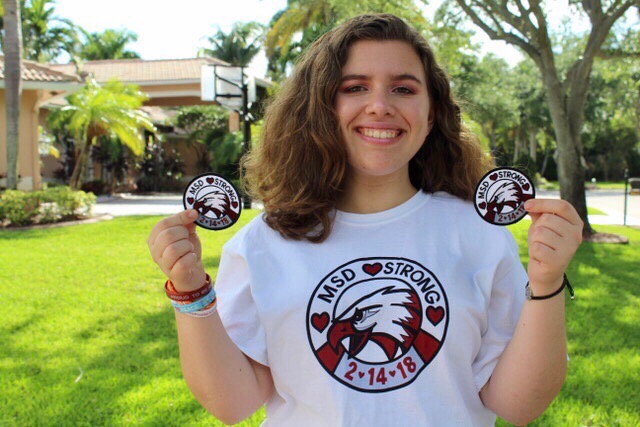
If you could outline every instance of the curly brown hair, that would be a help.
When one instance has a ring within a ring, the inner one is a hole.
[[[243,160],[243,180],[249,193],[264,202],[264,221],[285,238],[323,242],[330,233],[338,198],[344,188],[348,164],[346,147],[343,143],[334,104],[350,45],[359,40],[404,41],[412,46],[424,65],[428,91],[434,111],[434,124],[423,145],[409,163],[409,174],[412,185],[427,192],[444,191],[466,200],[472,200],[475,186],[492,163],[482,150],[476,138],[462,125],[460,108],[452,96],[448,75],[436,62],[432,49],[421,35],[398,17],[388,14],[361,15],[348,20],[317,39],[300,58],[293,72],[266,108],[260,144],[253,148]]]

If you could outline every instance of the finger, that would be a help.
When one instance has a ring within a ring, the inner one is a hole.
[[[540,216],[539,217],[536,222],[531,228],[538,227],[543,227],[548,229],[552,231],[560,237],[564,237],[567,233],[568,229],[575,228],[569,222],[560,217],[556,215],[546,213],[544,214],[536,214]]]
[[[191,252],[194,252],[194,245],[186,239],[184,239],[167,246],[162,255],[159,264],[163,271],[170,271],[178,260],[185,255]]]
[[[563,238],[554,231],[549,229],[549,228],[537,226],[537,227],[531,229],[528,237],[529,245],[530,245],[536,242],[543,244],[554,250],[558,250],[562,248],[563,242]]]
[[[154,243],[158,236],[160,232],[167,228],[179,225],[186,225],[192,223],[196,220],[198,216],[198,212],[193,209],[189,209],[165,218],[158,222],[151,232],[147,241],[148,245],[151,247]]]
[[[173,243],[182,240],[187,240],[189,236],[186,226],[179,225],[168,228],[160,232],[150,249],[151,255],[156,263],[162,256],[165,249]]]
[[[530,258],[543,264],[553,264],[557,259],[557,251],[551,247],[543,243],[538,241],[533,241],[529,246],[529,254]]]
[[[551,213],[561,217],[573,225],[578,225],[581,223],[581,219],[571,204],[563,200],[555,199],[530,199],[525,204],[525,208],[529,214],[534,213]]]

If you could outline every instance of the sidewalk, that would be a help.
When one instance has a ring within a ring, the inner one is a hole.
[[[165,193],[148,195],[119,194],[111,197],[99,197],[98,202],[92,211],[96,214],[110,214],[114,216],[143,215],[169,215],[177,213],[183,210],[182,195],[177,193],[171,194]],[[623,225],[624,199],[624,190],[589,190],[587,194],[587,203],[589,207],[596,208],[606,213],[606,215],[589,215],[590,224],[615,225]],[[640,196],[628,196],[627,219],[627,225],[640,226]],[[536,193],[537,198],[559,198],[559,191],[540,190]],[[259,204],[254,204],[253,208],[259,209],[263,207]]]

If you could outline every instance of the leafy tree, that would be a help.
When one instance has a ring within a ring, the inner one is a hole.
[[[82,178],[88,159],[91,147],[96,144],[98,137],[108,134],[115,134],[119,140],[129,148],[134,155],[142,154],[145,144],[142,128],[155,133],[155,128],[147,116],[139,109],[148,97],[134,85],[125,85],[115,80],[106,83],[104,87],[101,86],[91,78],[82,89],[66,98],[69,104],[61,109],[68,115],[69,127],[76,135],[75,141],[80,146],[80,153],[70,180],[70,187],[77,190],[80,186]]]
[[[19,125],[21,90],[22,92],[21,79],[22,60],[21,51],[21,27],[20,8],[17,0],[3,0],[4,17],[3,23],[6,41],[4,61],[4,70],[6,111],[7,175],[7,189],[17,189],[17,166],[19,139]]]
[[[103,32],[89,32],[83,29],[79,29],[85,39],[76,47],[77,57],[83,60],[127,59],[140,58],[139,54],[131,50],[127,50],[127,45],[138,40],[138,36],[134,33],[125,29],[115,30],[117,29],[108,29]]]
[[[203,56],[213,57],[227,62],[236,66],[247,66],[260,50],[264,39],[264,26],[257,22],[251,22],[243,23],[235,23],[231,31],[227,34],[220,30],[213,36],[206,38],[212,48],[204,48],[200,49],[199,54]]]
[[[615,22],[619,19],[633,6],[640,7],[640,0],[573,0],[569,2],[588,16],[591,26],[587,42],[580,56],[575,59],[564,75],[557,66],[554,48],[549,34],[547,21],[542,0],[530,0],[526,2],[519,0],[499,1],[487,0],[455,0],[476,25],[480,27],[492,39],[505,41],[518,47],[531,58],[539,69],[545,88],[558,144],[558,167],[561,197],[571,203],[576,209],[584,222],[583,234],[589,238],[593,232],[588,220],[585,193],[585,168],[583,162],[583,148],[581,137],[584,118],[584,110],[593,63]]]
[[[200,159],[199,166],[203,172],[209,170],[228,176],[236,175],[238,170],[238,162],[242,153],[243,141],[243,136],[241,132],[229,133],[227,129],[228,125],[228,112],[223,108],[216,106],[195,106],[181,108],[175,119],[176,125],[189,133],[189,142],[196,144],[202,144],[206,149]]]
[[[288,0],[286,8],[275,14],[270,23],[265,42],[266,55],[269,60],[269,68],[272,79],[284,76],[287,66],[294,63],[296,59],[312,42],[337,24],[351,17],[365,13],[392,13],[406,19],[419,29],[424,31],[427,27],[427,23],[422,15],[421,11],[413,0],[396,0],[390,1],[372,0]]]
[[[25,0],[20,0],[22,42],[24,58],[40,62],[50,62],[71,46],[76,36],[76,29],[72,22],[67,19],[54,16],[54,0],[32,0],[27,3]],[[0,33],[0,48],[4,49],[4,42]]]

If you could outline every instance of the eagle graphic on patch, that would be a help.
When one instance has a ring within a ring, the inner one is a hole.
[[[185,209],[197,209],[199,216],[195,223],[201,227],[213,230],[221,230],[229,227],[239,220],[241,209],[240,198],[238,192],[233,185],[221,176],[211,173],[207,173],[194,178],[189,184],[186,189],[183,196],[183,202]]]
[[[474,205],[479,215],[486,221],[495,225],[509,225],[521,220],[527,213],[524,208],[524,202],[535,197],[535,189],[530,179],[520,171],[512,168],[498,168],[489,172],[482,178],[475,191]]]
[[[356,390],[368,392],[383,392],[403,387],[411,383],[433,360],[443,344],[448,324],[448,306],[444,290],[434,275],[415,261],[402,258],[367,258],[352,261],[335,269],[320,282],[311,298],[307,314],[307,329],[311,347],[321,366],[338,381]]]

